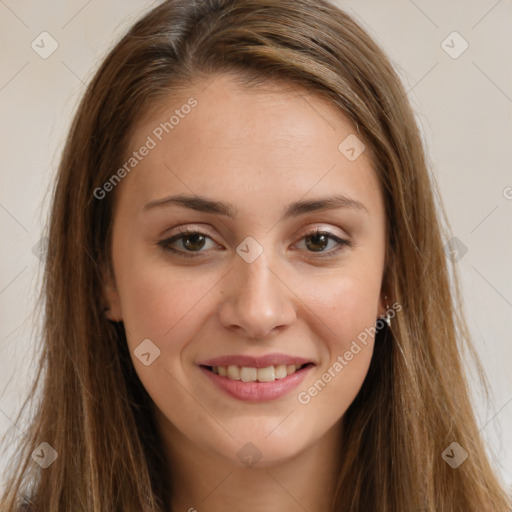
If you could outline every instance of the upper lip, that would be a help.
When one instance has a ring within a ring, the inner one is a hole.
[[[285,365],[303,365],[308,363],[312,363],[312,361],[307,359],[280,353],[274,353],[261,356],[241,355],[229,355],[213,358],[199,362],[198,364],[202,366],[210,366],[214,367],[223,366],[228,366],[232,365],[242,367],[249,367],[262,368],[270,366]]]

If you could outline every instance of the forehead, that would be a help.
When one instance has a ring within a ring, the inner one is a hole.
[[[176,192],[219,197],[236,204],[238,197],[242,212],[244,203],[251,212],[260,204],[274,204],[294,201],[308,193],[313,196],[333,191],[342,193],[377,206],[379,199],[379,187],[367,147],[356,160],[349,159],[343,151],[343,141],[357,137],[357,131],[336,106],[323,97],[291,84],[280,82],[270,82],[250,87],[242,86],[230,75],[220,75],[207,82],[198,83],[185,93],[175,95],[160,103],[140,121],[133,131],[127,156],[145,145],[152,147],[122,182],[115,192],[130,198],[130,204],[140,206],[146,202]]]

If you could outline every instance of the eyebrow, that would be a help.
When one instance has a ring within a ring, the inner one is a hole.
[[[143,209],[145,212],[156,208],[174,206],[179,206],[201,212],[222,215],[234,219],[237,214],[237,210],[233,205],[213,200],[201,196],[180,194],[166,197],[148,202]],[[288,205],[283,215],[283,219],[287,219],[293,217],[316,211],[321,211],[345,208],[358,210],[368,214],[369,212],[363,203],[340,194],[306,201],[298,201]]]

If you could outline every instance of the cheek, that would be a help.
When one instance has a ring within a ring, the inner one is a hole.
[[[350,345],[352,340],[357,338],[359,334],[375,325],[378,315],[378,307],[381,283],[380,265],[369,266],[362,261],[335,272],[331,276],[315,286],[314,281],[303,284],[307,304],[323,322],[326,328],[323,332],[327,334],[323,341],[327,344],[332,356],[338,355],[346,350]]]
[[[184,339],[177,334],[182,330],[197,325],[193,318],[195,306],[213,285],[211,273],[197,268],[192,272],[190,267],[176,265],[160,247],[155,247],[155,241],[146,240],[136,243],[132,241],[141,239],[141,234],[128,222],[121,219],[114,229],[113,252],[116,280],[120,301],[123,320],[130,348],[147,338],[155,340],[161,349],[178,350],[179,339]],[[170,337],[176,342],[170,347],[162,346]]]
[[[204,325],[206,315],[212,306],[208,304],[208,294],[214,291],[219,278],[211,273],[198,271],[192,280],[190,269],[186,270],[151,262],[151,257],[145,261],[132,259],[119,273],[121,304],[128,346],[135,369],[144,387],[160,410],[165,412],[165,416],[184,431],[191,431],[193,425],[204,425],[205,419],[201,409],[185,390],[190,388],[189,375],[191,364],[187,357],[187,348],[192,340],[196,339]],[[150,351],[150,364],[146,366],[142,359],[138,359],[137,354],[143,354]],[[157,350],[150,344],[149,349],[140,350],[143,341],[149,339],[157,348]],[[179,402],[179,408],[174,407]]]
[[[312,411],[317,408],[317,414],[331,421],[338,419],[346,410],[357,394],[366,376],[373,353],[376,321],[378,316],[378,304],[380,288],[380,268],[377,264],[373,269],[367,266],[354,267],[349,271],[337,274],[335,287],[332,283],[324,289],[316,288],[308,295],[308,303],[318,317],[324,320],[325,329],[322,329],[322,343],[325,353],[325,357],[313,383],[309,382],[299,391],[298,402]]]
[[[146,338],[157,340],[161,349],[175,352],[181,348],[181,339],[184,345],[187,339],[193,339],[195,331],[200,325],[198,316],[202,310],[202,301],[218,280],[206,272],[198,270],[198,276],[191,279],[190,269],[186,271],[179,268],[139,261],[125,266],[126,272],[119,277],[123,284],[120,288],[120,293],[123,317],[128,339],[130,345]]]

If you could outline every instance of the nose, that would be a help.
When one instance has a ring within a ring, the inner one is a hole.
[[[292,323],[296,317],[293,299],[294,295],[277,269],[277,265],[270,265],[265,251],[260,255],[253,263],[248,263],[241,258],[236,261],[233,268],[226,277],[229,282],[224,284],[224,297],[219,310],[219,318],[222,325],[227,329],[236,331],[239,336],[244,336],[248,338],[261,339],[271,336],[274,330],[281,330]]]

